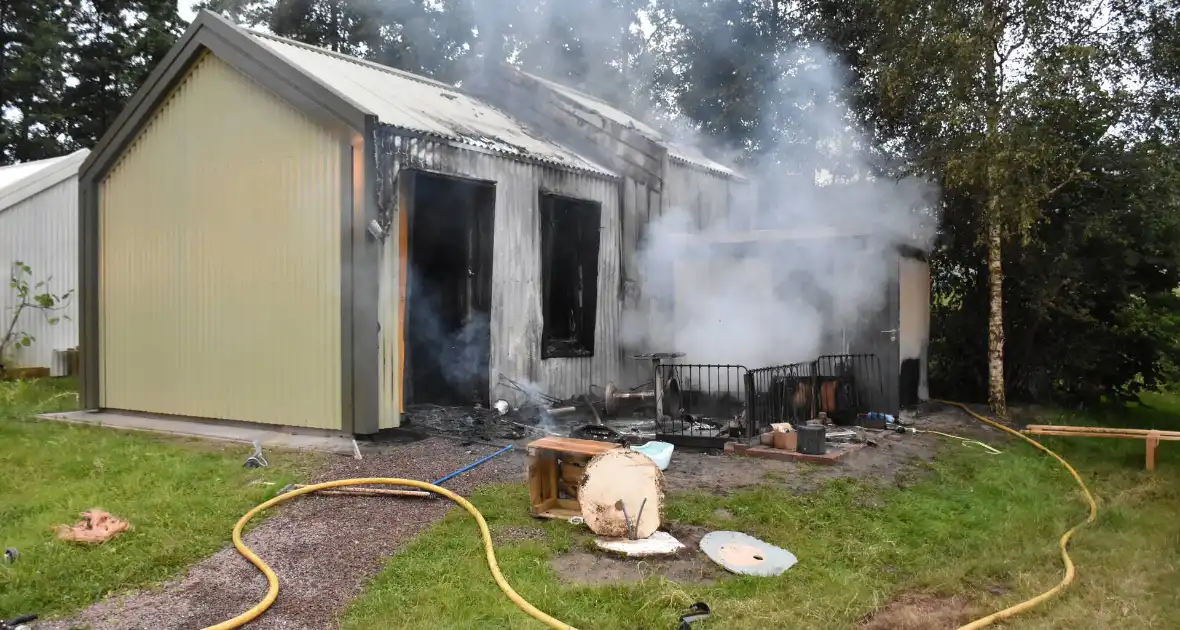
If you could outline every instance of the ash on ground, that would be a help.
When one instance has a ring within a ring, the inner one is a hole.
[[[503,415],[497,409],[478,406],[448,406],[425,404],[407,406],[405,427],[467,440],[498,443],[533,440],[548,436],[570,437],[579,435],[582,429],[600,424],[627,441],[639,443],[655,439],[656,425],[651,415],[637,409],[634,416],[606,419],[599,408],[597,416],[585,400],[577,399],[553,405],[524,405],[518,408],[510,408]]]

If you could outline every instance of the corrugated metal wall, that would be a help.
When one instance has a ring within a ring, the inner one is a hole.
[[[620,314],[620,257],[619,184],[615,181],[547,166],[521,162],[496,155],[458,149],[443,141],[396,137],[390,142],[395,157],[393,169],[414,168],[434,172],[496,182],[490,364],[491,396],[512,399],[512,392],[495,386],[500,373],[514,379],[531,381],[551,395],[564,397],[585,393],[588,384],[618,380],[620,355],[619,336]],[[594,357],[541,360],[540,344],[542,329],[540,238],[538,199],[540,190],[601,203],[601,234],[599,255],[598,300]],[[399,235],[393,232],[387,239],[382,264],[381,322],[383,366],[398,365],[396,292],[388,287],[397,277],[395,247]],[[400,375],[384,367],[382,396],[397,395]],[[382,413],[382,427],[395,426],[396,415]]]
[[[318,428],[341,428],[341,177],[343,140],[208,53],[198,61],[100,185],[100,404],[106,408]]]
[[[59,295],[77,288],[77,229],[78,225],[77,212],[78,196],[77,177],[73,176],[8,208],[0,209],[0,273],[4,274],[0,280],[0,320],[7,327],[16,298],[8,285],[10,266],[15,261],[22,261],[32,269],[31,279],[34,283],[53,278],[47,286],[50,291]],[[51,316],[61,318],[56,325],[49,325],[44,312],[25,312],[16,328],[35,337],[34,344],[15,353],[15,367],[51,367],[52,351],[76,347],[78,343],[77,306],[75,299],[70,299],[65,309],[56,312]]]
[[[734,185],[731,179],[708,170],[688,165],[678,161],[669,160],[664,189],[664,212],[682,210],[691,216],[697,229],[713,228],[718,229],[728,227],[728,221],[731,211],[730,186]]]

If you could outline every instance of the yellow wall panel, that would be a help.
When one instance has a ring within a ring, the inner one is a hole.
[[[100,184],[100,402],[104,408],[330,429],[341,428],[341,184],[344,140],[209,53],[196,63]]]

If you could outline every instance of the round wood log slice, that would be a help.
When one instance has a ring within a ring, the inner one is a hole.
[[[661,523],[664,506],[664,478],[657,465],[646,455],[625,447],[620,447],[594,457],[586,466],[578,494],[584,520],[588,527],[601,537],[629,538],[627,524],[629,520],[634,529],[636,538],[644,539],[656,532]]]

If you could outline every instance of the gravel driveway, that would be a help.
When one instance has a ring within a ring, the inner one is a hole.
[[[350,601],[398,548],[441,518],[455,505],[444,499],[436,499],[305,496],[281,508],[245,537],[246,543],[275,570],[281,583],[278,601],[258,620],[246,626],[251,629],[321,629],[338,627],[336,620]],[[155,589],[112,598],[94,605],[71,619],[37,624],[38,629],[144,630],[199,629],[241,614],[263,598],[267,587],[264,576],[230,546],[190,568],[184,577]],[[315,481],[357,477],[380,476],[433,480],[497,450],[480,444],[463,446],[452,440],[436,438],[402,446],[383,454],[366,456],[362,461],[337,456]],[[465,496],[481,484],[524,478],[523,456],[511,451],[446,483],[447,487]]]

